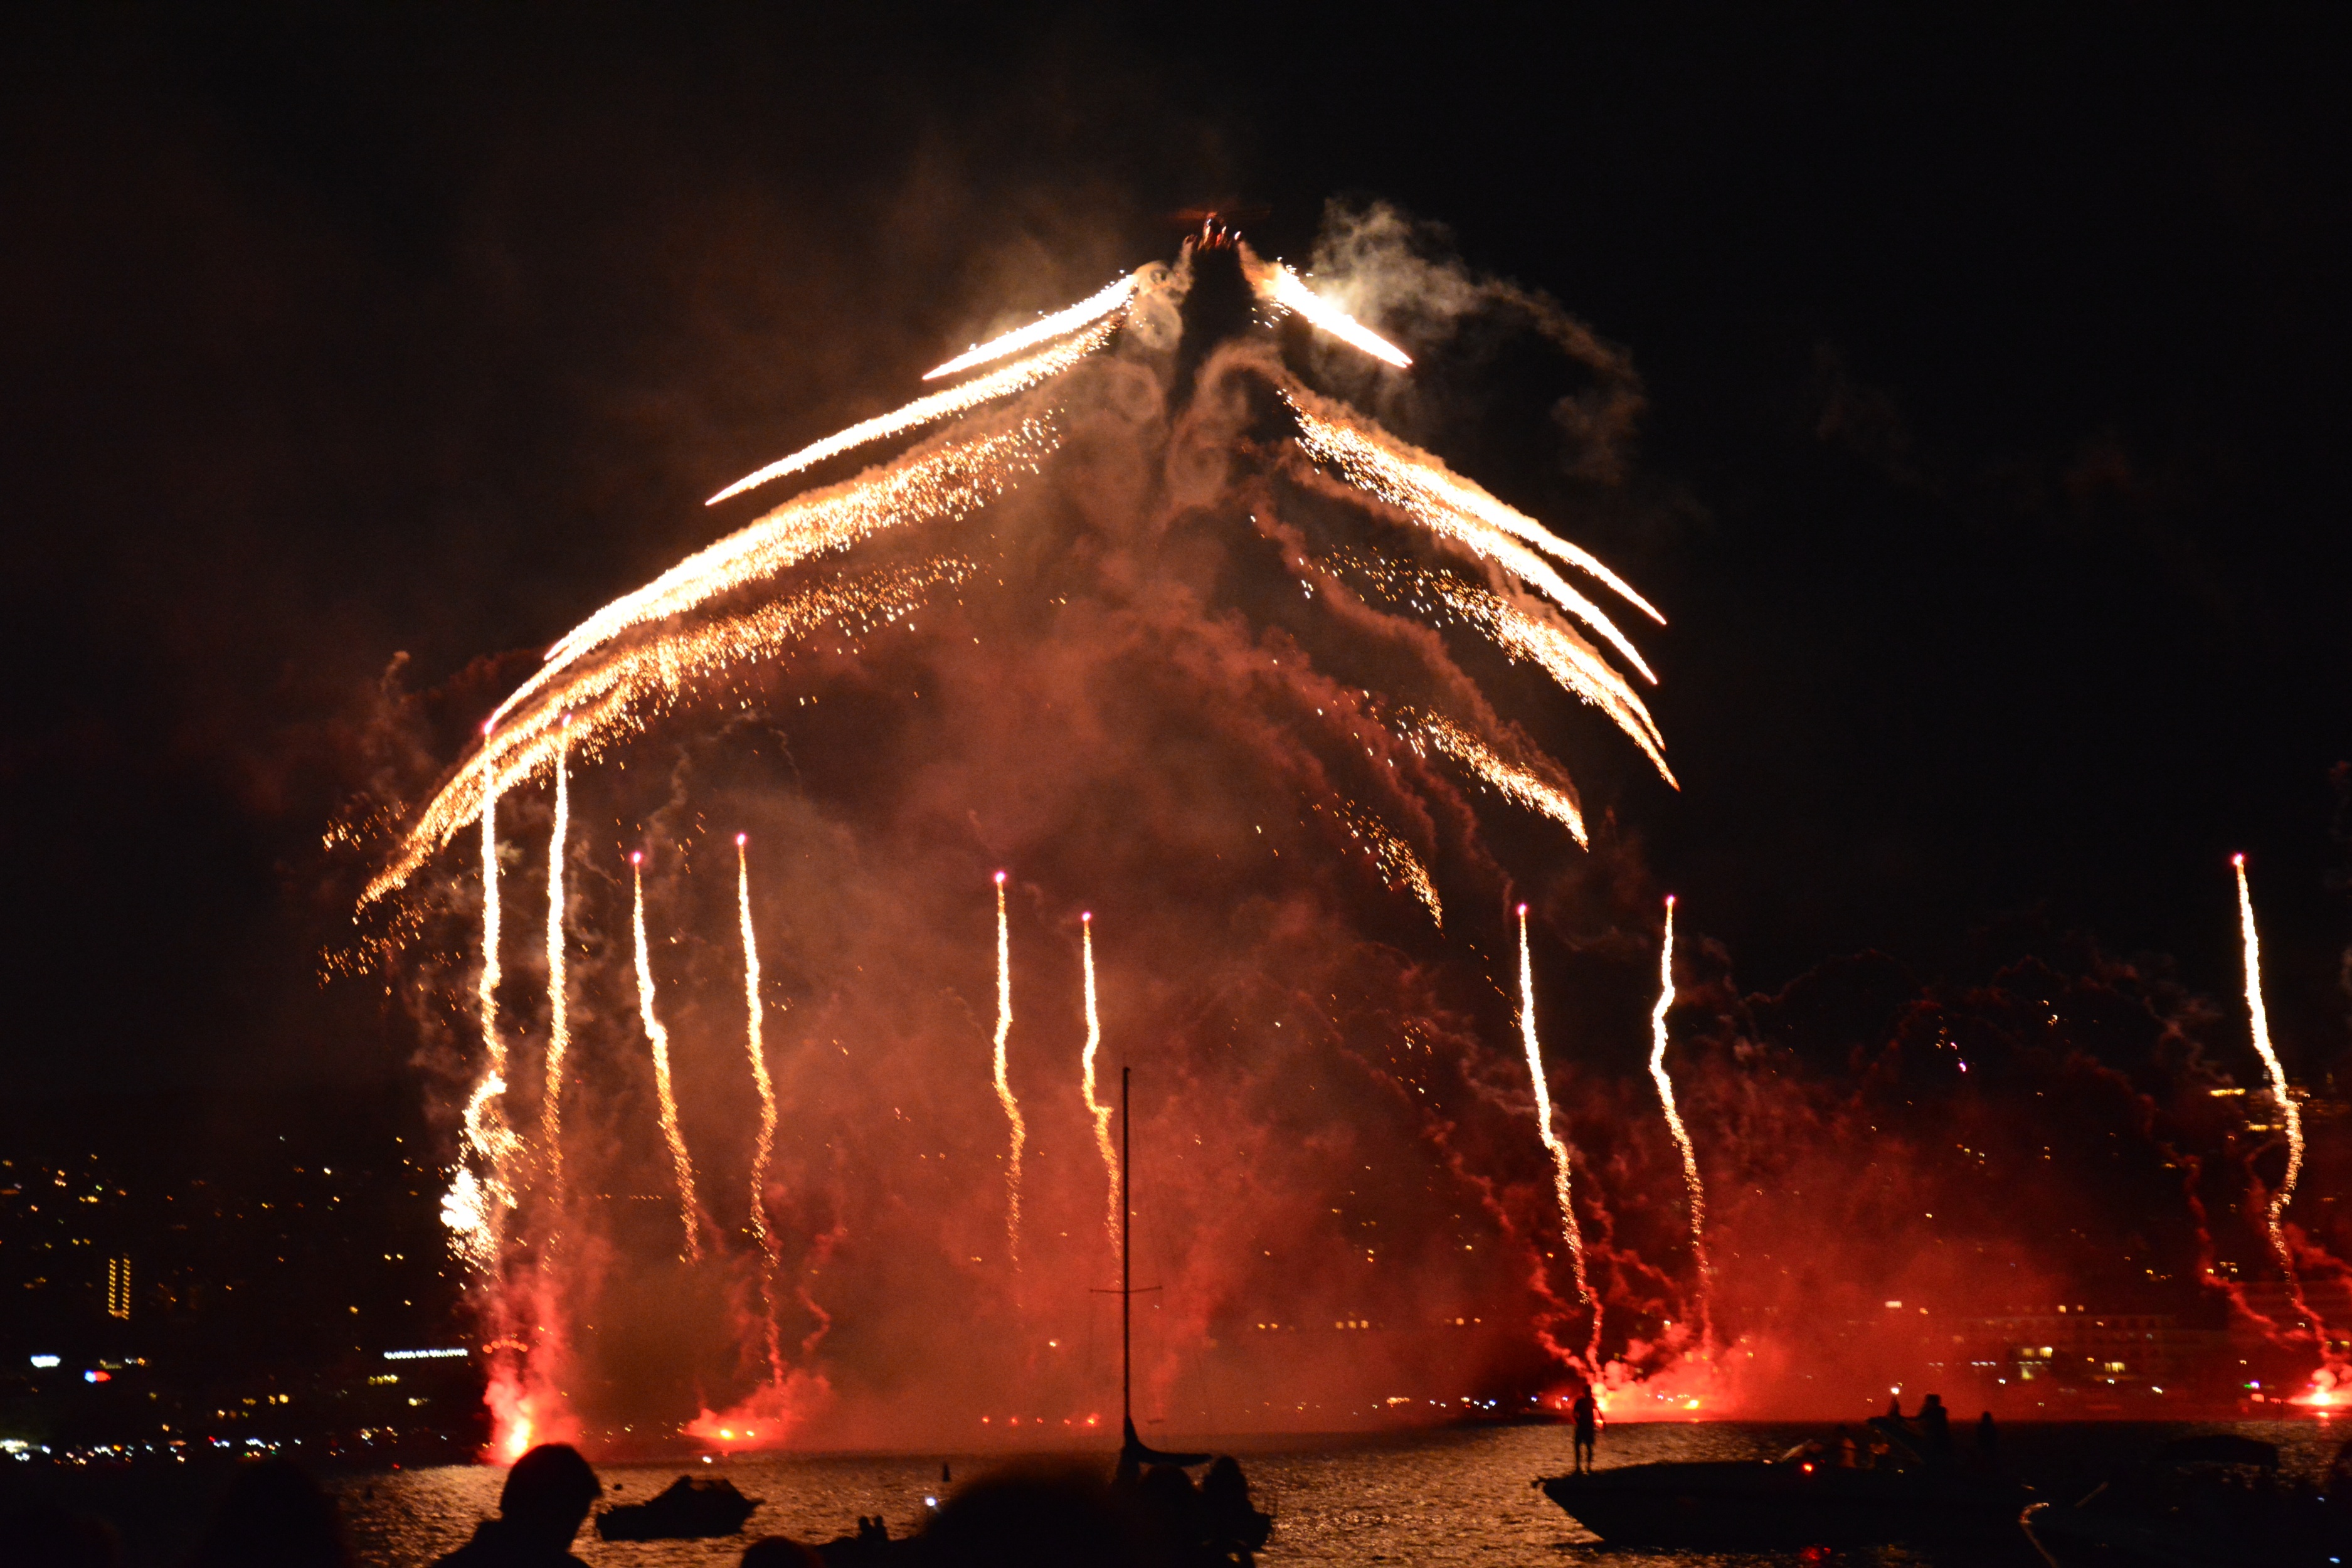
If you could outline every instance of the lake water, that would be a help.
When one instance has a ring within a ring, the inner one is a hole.
[[[1232,1441],[1228,1449],[1242,1457],[1260,1506],[1276,1514],[1276,1534],[1262,1561],[1270,1565],[1400,1563],[1669,1568],[1747,1568],[1774,1563],[1906,1564],[1923,1568],[1975,1568],[1973,1564],[1897,1548],[1828,1558],[1614,1552],[1593,1542],[1529,1484],[1568,1468],[1568,1432],[1558,1426],[1520,1426],[1357,1439]],[[722,1458],[711,1464],[616,1465],[603,1468],[610,1500],[642,1501],[682,1473],[725,1477],[761,1503],[742,1537],[725,1542],[604,1543],[585,1529],[575,1551],[595,1568],[732,1568],[747,1542],[770,1532],[814,1542],[850,1532],[859,1514],[879,1514],[901,1535],[925,1516],[927,1498],[942,1497],[937,1456],[811,1456]],[[358,1560],[373,1568],[415,1568],[464,1542],[477,1521],[494,1510],[502,1472],[485,1467],[448,1467],[337,1480]],[[2019,1426],[2003,1429],[2003,1461],[2057,1497],[2072,1497],[2167,1438],[2191,1431],[2229,1429],[2279,1444],[2287,1469],[2320,1470],[2349,1431],[2305,1421],[2192,1427],[2121,1424]],[[1712,1423],[1612,1426],[1602,1438],[1601,1462],[1770,1458],[1822,1427]],[[945,1455],[960,1481],[979,1477],[1002,1459]]]

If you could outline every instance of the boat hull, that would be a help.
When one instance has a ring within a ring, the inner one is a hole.
[[[1642,1464],[1547,1479],[1537,1483],[1571,1518],[1609,1544],[1727,1551],[1860,1546],[1887,1543],[1999,1543],[2023,1549],[2018,1519],[2027,1499],[2020,1488],[1959,1473],[1860,1470],[1774,1463]]]

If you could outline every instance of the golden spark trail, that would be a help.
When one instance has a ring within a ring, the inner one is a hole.
[[[1443,573],[1402,566],[1358,551],[1334,551],[1325,569],[1337,565],[1373,583],[1387,596],[1427,614],[1433,613],[1428,599],[1482,634],[1508,658],[1537,663],[1566,691],[1605,713],[1645,754],[1666,783],[1680,787],[1663,756],[1663,735],[1641,698],[1599,654],[1572,632],[1531,615],[1500,595]]]
[[[840,431],[753,472],[710,497],[706,505],[715,504],[856,447],[964,412],[984,403],[1019,392],[1065,373],[1108,342],[1116,322],[1102,321],[1065,343]]]
[[[1434,924],[1443,931],[1444,911],[1433,881],[1409,844],[1391,832],[1378,816],[1351,801],[1343,800],[1332,812],[1350,838],[1366,848],[1390,887],[1411,891],[1431,915]],[[1327,809],[1318,802],[1311,807],[1319,813]]]
[[[1491,787],[1518,804],[1560,823],[1582,847],[1589,845],[1585,826],[1577,804],[1565,791],[1505,759],[1450,721],[1437,715],[1421,715],[1413,723],[1407,739],[1417,743],[1424,742],[1465,766]]]
[[[1082,1056],[1082,1086],[1085,1104],[1093,1121],[1097,1147],[1103,1162],[1108,1184],[1106,1220],[1107,1229],[1114,1254],[1119,1247],[1119,1164],[1111,1132],[1113,1108],[1097,1099],[1097,1054],[1101,1038],[1095,968],[1091,937],[1091,911],[1082,913],[1082,943],[1087,1041]]]
[[[685,1245],[681,1257],[688,1262],[698,1262],[702,1254],[698,1220],[698,1205],[690,1157],[680,1130],[671,1079],[667,1033],[657,1016],[646,927],[641,852],[631,853],[635,888],[634,920],[635,959],[641,1020],[650,1043],[662,1130],[671,1154],[678,1189]]]
[[[2284,1214],[2293,1199],[2304,1161],[2305,1148],[2300,1111],[2271,1039],[2261,986],[2260,949],[2243,853],[2232,857],[2239,895],[2246,993],[2252,1044],[2264,1066],[2272,1096],[2288,1136],[2288,1162],[2281,1184],[2272,1197],[2267,1215],[2267,1230],[2296,1304],[2324,1351],[2327,1342],[2319,1319],[2305,1300],[2293,1253],[2284,1229]]]
[[[1519,972],[1519,1023],[1537,1108],[1539,1135],[1553,1163],[1555,1193],[1570,1258],[1577,1295],[1593,1314],[1588,1362],[1597,1370],[1602,1327],[1602,1307],[1589,1280],[1581,1232],[1572,1205],[1572,1151],[1554,1129],[1552,1107],[1536,1025],[1526,904],[1517,905]]]
[[[736,834],[739,855],[739,915],[744,963],[747,1016],[746,1047],[761,1110],[751,1177],[750,1224],[761,1257],[761,1294],[767,1320],[767,1346],[772,1379],[781,1384],[784,1375],[773,1297],[775,1248],[766,1216],[766,1181],[778,1117],[772,1081],[764,1057],[761,972],[749,890],[747,834]]]
[[[362,897],[363,904],[395,890],[478,809],[481,791],[492,780],[499,790],[551,766],[566,746],[593,748],[607,735],[734,667],[772,659],[827,622],[888,623],[911,610],[929,587],[960,581],[972,569],[969,563],[947,556],[919,568],[895,568],[810,588],[793,596],[712,624],[664,635],[578,674],[493,734],[420,815],[396,855]]]
[[[993,1045],[993,1076],[995,1089],[1010,1123],[1011,1148],[1008,1170],[1008,1242],[1011,1259],[1015,1271],[1019,1269],[1022,1164],[1026,1134],[1025,1122],[1009,1081],[1008,1042],[1012,1020],[1009,960],[1009,931],[1004,889],[1006,872],[995,872],[996,895],[998,1016]]]
[[[562,1182],[562,1079],[570,1041],[568,1016],[568,979],[565,932],[565,862],[569,828],[568,751],[559,742],[554,763],[554,799],[548,866],[548,900],[545,940],[550,1034],[545,1059],[541,1126],[542,1152],[551,1191],[560,1200]],[[568,731],[568,715],[558,730]]]
[[[797,498],[675,565],[650,583],[601,608],[548,648],[542,668],[502,701],[490,716],[494,724],[548,686],[567,666],[634,627],[680,614],[775,574],[814,555],[845,549],[884,529],[940,520],[957,521],[1005,492],[1022,472],[1035,472],[1060,440],[1051,420],[1032,417],[1002,433],[942,446],[883,471]]]
[[[1665,1117],[1681,1155],[1688,1195],[1693,1251],[1698,1279],[1703,1343],[1712,1336],[1710,1297],[1711,1268],[1705,1245],[1705,1195],[1692,1142],[1680,1116],[1672,1082],[1664,1063],[1667,1042],[1666,1020],[1675,996],[1673,975],[1675,897],[1666,896],[1660,966],[1660,994],[1652,1013],[1652,1048],[1649,1069],[1659,1092]]]
[[[1297,312],[1315,327],[1396,368],[1407,368],[1412,363],[1409,355],[1363,325],[1337,306],[1315,294],[1299,276],[1287,266],[1277,262],[1255,280],[1259,291],[1270,303]]]
[[[1307,410],[1301,394],[1286,390],[1282,394],[1298,422],[1300,445],[1308,454],[1337,468],[1349,483],[1402,510],[1432,531],[1456,541],[1537,588],[1609,642],[1648,682],[1656,678],[1633,645],[1603,611],[1571,585],[1538,552],[1538,548],[1593,574],[1663,625],[1663,618],[1601,563],[1468,482],[1450,474],[1435,458],[1395,447]]]
[[[1139,286],[1139,275],[1130,274],[1118,279],[1087,299],[1019,329],[1007,331],[926,373],[921,379],[929,381],[952,375],[1042,343],[1122,309]]]
[[[506,1121],[502,1105],[508,1054],[499,1024],[497,993],[501,978],[499,957],[501,929],[496,810],[499,791],[495,786],[484,794],[480,805],[482,897],[482,966],[478,985],[478,1019],[487,1057],[483,1075],[469,1097],[463,1116],[465,1148],[480,1173],[462,1163],[443,1202],[442,1215],[462,1254],[478,1269],[495,1268],[502,1254],[505,1211],[513,1205],[514,1194],[508,1168],[516,1140]]]

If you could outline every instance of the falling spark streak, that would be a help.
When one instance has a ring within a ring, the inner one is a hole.
[[[560,1198],[562,1180],[562,1079],[569,1046],[567,953],[565,948],[565,860],[569,826],[568,752],[560,742],[554,763],[554,799],[548,866],[548,901],[545,941],[550,1033],[544,1065],[541,1134],[551,1191]],[[568,731],[568,715],[558,730]]]
[[[1299,276],[1286,265],[1276,263],[1256,281],[1260,293],[1273,304],[1297,312],[1315,327],[1396,368],[1407,368],[1412,363],[1409,355],[1363,325],[1337,306],[1315,294]]]
[[[926,373],[921,379],[929,381],[955,374],[1032,347],[1085,325],[1124,307],[1139,285],[1139,275],[1130,274],[1118,279],[1087,299],[1023,327],[1007,331]]]
[[[840,431],[753,472],[710,497],[705,505],[713,505],[854,448],[959,414],[987,402],[1019,392],[1065,373],[1108,342],[1116,323],[1106,320],[1066,343]]]
[[[761,993],[761,971],[749,893],[747,834],[735,836],[739,855],[739,915],[744,963],[747,1016],[746,1047],[761,1110],[751,1177],[750,1224],[761,1255],[761,1294],[767,1318],[767,1344],[772,1379],[780,1384],[784,1375],[773,1297],[775,1247],[766,1217],[766,1179],[778,1117],[775,1095],[763,1048],[763,1006]]]
[[[1333,813],[1351,839],[1365,847],[1390,886],[1411,891],[1432,917],[1433,923],[1442,931],[1444,912],[1433,879],[1410,846],[1387,827],[1376,816],[1351,801],[1342,801]],[[1326,809],[1318,804],[1312,808],[1319,812]]]
[[[1082,945],[1087,1040],[1082,1056],[1082,1084],[1085,1104],[1093,1121],[1097,1145],[1104,1164],[1108,1184],[1105,1225],[1114,1254],[1119,1247],[1119,1163],[1111,1133],[1112,1107],[1097,1099],[1097,1062],[1101,1036],[1089,912],[1082,913]]]
[[[635,888],[634,918],[635,959],[641,1020],[650,1044],[662,1130],[671,1155],[678,1188],[685,1246],[681,1257],[688,1262],[698,1262],[702,1254],[697,1219],[698,1206],[690,1156],[680,1130],[671,1079],[667,1031],[657,1016],[646,928],[641,852],[631,854]]]
[[[2305,1153],[2300,1108],[2292,1095],[2283,1066],[2273,1047],[2261,986],[2260,949],[2243,853],[2232,857],[2239,895],[2246,993],[2252,1044],[2264,1066],[2273,1100],[2281,1115],[2288,1141],[2288,1161],[2283,1181],[2272,1198],[2267,1214],[2267,1228],[2273,1247],[2280,1260],[2296,1304],[2323,1348],[2327,1343],[2319,1319],[2305,1300],[2293,1253],[2284,1229],[2284,1215],[2294,1196]]]
[[[1552,1107],[1536,1026],[1526,903],[1517,906],[1519,972],[1519,1023],[1537,1108],[1539,1136],[1553,1163],[1555,1192],[1579,1299],[1591,1310],[1593,1321],[1587,1360],[1596,1367],[1602,1328],[1601,1302],[1590,1284],[1580,1228],[1573,1210],[1571,1188],[1571,1150],[1554,1129]]]
[[[502,1114],[507,1052],[499,1026],[497,992],[499,984],[500,907],[496,818],[498,788],[485,792],[480,807],[483,903],[481,970],[478,989],[480,1026],[487,1058],[483,1075],[467,1100],[463,1118],[466,1149],[482,1169],[480,1175],[461,1164],[443,1202],[442,1215],[462,1254],[479,1270],[495,1268],[502,1249],[504,1212],[515,1202],[507,1167],[516,1141]]]
[[[997,978],[998,1016],[993,1046],[993,1078],[995,1089],[1010,1123],[1010,1158],[1007,1172],[1008,1194],[1007,1225],[1010,1258],[1016,1272],[1020,1264],[1020,1237],[1022,1162],[1026,1135],[1025,1122],[1009,1081],[1007,1049],[1012,1021],[1009,958],[1009,933],[1004,889],[1006,872],[996,872]]]
[[[1520,805],[1557,821],[1568,830],[1580,847],[1590,847],[1586,830],[1578,805],[1568,794],[1528,770],[1508,762],[1448,720],[1435,715],[1422,715],[1412,725],[1408,739],[1425,742],[1466,767],[1488,785]]]
[[[476,812],[484,789],[501,790],[553,764],[557,754],[570,746],[591,747],[610,731],[635,721],[646,710],[677,700],[686,689],[738,665],[772,658],[827,621],[887,622],[911,609],[923,592],[939,582],[957,583],[972,569],[967,562],[946,556],[918,569],[892,569],[817,586],[741,615],[663,636],[577,675],[515,721],[498,729],[418,817],[399,852],[365,890],[362,905],[395,890]]]
[[[1297,392],[1282,393],[1298,422],[1300,446],[1317,459],[1331,463],[1355,487],[1400,508],[1433,531],[1453,539],[1530,584],[1605,639],[1647,680],[1654,685],[1656,677],[1633,644],[1604,612],[1566,581],[1538,550],[1588,572],[1664,625],[1664,617],[1599,561],[1468,482],[1448,473],[1436,459],[1310,413]]]
[[[604,605],[548,648],[542,668],[502,701],[490,716],[495,724],[551,682],[564,668],[629,629],[683,613],[824,552],[842,550],[885,528],[964,515],[1003,493],[1021,471],[1034,472],[1059,443],[1051,421],[1033,417],[1003,433],[943,446],[878,474],[872,474],[791,501],[672,567],[652,582]]]
[[[1486,637],[1510,659],[1528,659],[1544,669],[1562,689],[1606,714],[1646,755],[1666,784],[1680,788],[1664,756],[1662,733],[1640,696],[1601,657],[1572,632],[1536,617],[1501,596],[1440,572],[1422,572],[1353,551],[1334,552],[1332,562],[1376,584],[1385,595],[1427,612],[1421,597],[1429,596]]]
[[[1708,1294],[1711,1268],[1705,1245],[1705,1195],[1692,1142],[1680,1116],[1665,1060],[1667,1042],[1666,1020],[1675,996],[1673,972],[1675,897],[1669,894],[1664,900],[1664,916],[1660,964],[1660,994],[1652,1013],[1652,1048],[1649,1069],[1659,1092],[1665,1117],[1681,1155],[1688,1194],[1693,1254],[1700,1284],[1699,1296],[1703,1342],[1712,1337]]]

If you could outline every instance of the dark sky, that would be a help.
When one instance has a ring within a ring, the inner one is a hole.
[[[340,917],[317,836],[354,777],[353,737],[396,651],[422,687],[554,635],[713,535],[700,497],[771,456],[884,406],[1001,309],[1056,306],[1174,245],[1170,209],[1256,203],[1262,248],[1303,257],[1327,199],[1384,200],[1447,226],[1470,265],[1549,292],[1632,355],[1649,394],[1635,469],[1613,499],[1558,521],[1620,567],[1674,618],[1651,638],[1679,797],[1617,759],[1578,769],[1751,987],[1774,987],[1827,955],[1878,945],[1930,974],[1964,963],[1971,931],[2036,906],[2122,950],[2171,952],[2196,985],[2235,985],[2231,849],[2253,855],[2290,1062],[2342,1056],[2329,764],[2352,755],[2352,503],[2343,41],[2317,12],[2186,23],[2156,7],[1967,9],[1942,25],[1856,12],[1777,25],[1702,11],[1335,9],[1320,35],[1273,26],[1278,9],[1158,8],[1146,22],[975,7],[950,25],[909,10],[814,25],[788,6],[699,13],[548,8],[20,9],[0,40],[0,422],[10,600],[0,767],[12,865],[7,1049],[31,1088],[244,1084],[264,1070],[365,1079],[396,1070],[403,1047],[360,995],[317,992],[312,957]],[[1550,494],[1541,443],[1498,439],[1468,468],[1510,495]]]

